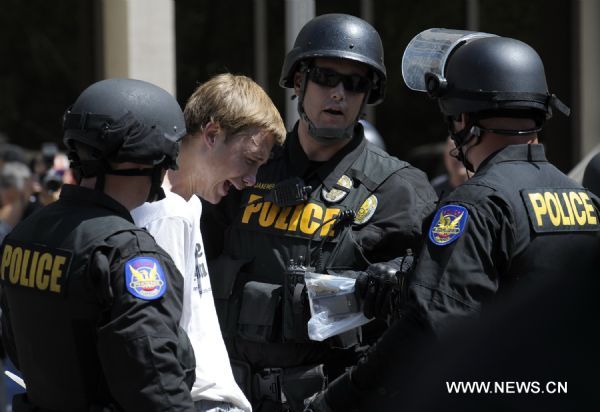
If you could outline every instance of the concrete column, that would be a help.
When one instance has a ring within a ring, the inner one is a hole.
[[[361,18],[369,23],[374,26],[374,21],[375,17],[374,10],[374,5],[373,0],[361,0],[360,2]],[[375,126],[376,123],[375,118],[375,106],[369,105],[365,105],[365,119]],[[384,51],[384,64],[385,62],[385,49]]]
[[[103,51],[104,59],[103,72],[105,78],[118,77],[128,77],[147,81],[155,84],[165,89],[175,95],[176,89],[175,54],[175,35],[174,0],[103,0],[102,6],[103,20]]]
[[[479,30],[479,19],[480,15],[479,10],[480,9],[479,4],[479,0],[466,0],[466,30],[477,31]]]
[[[297,35],[306,22],[315,17],[315,0],[286,0],[285,4],[286,42],[286,54],[291,50]],[[292,95],[294,94],[293,89],[286,89],[286,127],[290,130],[298,119],[297,104],[297,99],[291,100]]]
[[[574,77],[579,84],[575,86],[579,93],[575,93],[576,99],[573,105],[575,112],[575,130],[579,133],[575,133],[575,137],[579,139],[578,146],[577,160],[589,153],[596,145],[600,144],[600,78],[599,74],[600,60],[600,2],[593,0],[578,0],[579,5],[578,12],[579,25],[575,26],[579,54],[579,62],[575,64]]]
[[[254,45],[255,51],[254,56],[255,60],[254,67],[254,79],[268,94],[268,56],[267,33],[267,15],[266,0],[254,0]]]

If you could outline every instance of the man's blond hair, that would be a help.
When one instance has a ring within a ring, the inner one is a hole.
[[[251,79],[245,76],[226,73],[214,76],[208,81],[199,86],[189,98],[184,110],[187,133],[193,135],[209,122],[216,122],[229,133],[233,134],[247,127],[254,126],[264,129],[274,135],[276,143],[281,144],[285,141],[286,130],[280,114],[270,98],[262,88]]]

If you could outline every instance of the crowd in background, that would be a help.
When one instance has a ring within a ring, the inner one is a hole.
[[[38,151],[29,151],[17,145],[1,141],[0,146],[0,242],[15,225],[23,219],[42,207],[58,199],[61,187],[65,183],[73,183],[74,179],[69,166],[69,162],[66,155],[58,150],[57,146],[53,143],[44,144]]]

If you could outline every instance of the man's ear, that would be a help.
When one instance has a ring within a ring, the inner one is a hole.
[[[294,74],[294,90],[296,95],[299,96],[301,91],[302,82],[304,75],[305,74],[298,71],[297,70]]]
[[[209,121],[202,129],[202,138],[208,147],[214,147],[218,138],[221,129],[217,122]]]
[[[465,128],[468,121],[468,114],[466,113],[461,113],[458,117],[454,116],[452,118],[454,119],[452,120],[454,131],[459,131]]]

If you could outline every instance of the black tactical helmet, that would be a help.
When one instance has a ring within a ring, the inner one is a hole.
[[[152,181],[147,201],[159,200],[166,197],[161,187],[163,169],[176,169],[179,150],[178,142],[186,133],[184,117],[179,105],[171,94],[159,87],[144,81],[128,79],[108,79],[93,84],[83,91],[74,104],[65,114],[63,120],[64,142],[69,150],[69,158],[78,180],[82,178],[97,177],[95,190],[104,191],[105,175],[138,176],[149,176]],[[121,169],[115,170],[110,163],[131,162],[150,166],[147,168]],[[76,142],[92,149],[85,157],[80,155]]]
[[[347,14],[326,14],[317,17],[305,24],[299,33],[292,49],[285,57],[279,84],[283,87],[293,88],[294,74],[298,69],[298,65],[301,61],[317,58],[340,58],[356,61],[367,65],[374,73],[374,83],[367,102],[369,104],[376,104],[382,101],[385,93],[386,71],[384,64],[383,46],[378,33],[372,26],[362,19]]]
[[[121,78],[98,81],[83,91],[71,108],[64,115],[64,143],[69,149],[73,149],[72,142],[79,142],[96,149],[99,157],[115,162],[135,162],[154,166],[162,163],[167,167],[174,167],[178,151],[177,143],[186,133],[184,117],[179,105],[173,96],[163,89],[145,81]]]
[[[425,79],[428,93],[438,99],[441,110],[445,115],[455,117],[463,113],[474,113],[486,111],[525,111],[536,113],[540,116],[548,118],[552,116],[552,107],[568,115],[569,109],[553,95],[549,94],[542,61],[534,49],[519,40],[503,37],[485,37],[471,40],[458,46],[451,54],[446,64],[444,77],[428,74]]]

